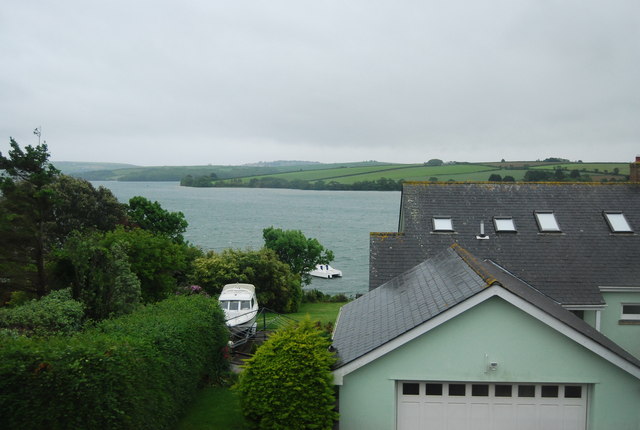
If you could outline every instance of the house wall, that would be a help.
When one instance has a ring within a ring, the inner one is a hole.
[[[621,303],[640,303],[640,293],[627,292],[623,293],[611,292],[603,293],[604,300],[607,304],[607,308],[602,312],[601,323],[601,332],[606,335],[619,345],[635,356],[640,358],[640,320],[629,323],[621,323]]]
[[[591,384],[589,403],[589,428],[595,430],[604,429],[631,430],[640,428],[640,384],[639,380],[561,334],[504,300],[493,297],[425,334],[345,376],[340,391],[340,430],[359,429],[394,429],[396,420],[396,391],[395,384],[397,380],[468,381],[552,383],[582,383]],[[499,362],[497,371],[487,371],[486,365],[489,360]]]

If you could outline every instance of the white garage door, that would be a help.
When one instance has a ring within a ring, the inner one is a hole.
[[[399,430],[433,429],[442,430],[500,430],[504,429],[533,430],[584,430],[586,426],[586,418],[587,392],[586,385],[565,384],[471,383],[453,383],[400,381],[398,385],[398,396],[397,421]]]

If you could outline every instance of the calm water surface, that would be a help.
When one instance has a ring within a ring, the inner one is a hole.
[[[278,189],[226,188],[201,188],[181,187],[176,182],[113,182],[93,181],[94,186],[102,185],[110,189],[121,202],[127,202],[132,196],[141,195],[152,201],[158,201],[166,210],[183,212],[189,224],[185,239],[203,249],[220,251],[226,248],[257,249],[263,246],[262,231],[265,227],[273,226],[277,228],[301,230],[307,237],[315,237],[336,255],[332,266],[343,271],[343,278],[329,280],[314,278],[311,287],[332,294],[341,292],[350,295],[366,292],[368,288],[369,232],[396,232],[400,203],[400,192],[348,191],[313,191]]]

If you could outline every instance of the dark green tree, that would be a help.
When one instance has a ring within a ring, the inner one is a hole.
[[[81,231],[90,230],[109,231],[115,229],[118,224],[122,224],[126,218],[125,205],[120,203],[110,190],[101,186],[96,189],[91,183],[85,180],[61,174],[52,185],[53,195],[53,216],[55,220],[54,232],[59,242],[63,242],[65,237],[75,230]]]
[[[178,243],[182,243],[184,240],[182,235],[186,230],[188,224],[182,212],[171,212],[163,209],[157,201],[152,202],[142,196],[137,196],[130,199],[127,211],[130,221],[134,225],[150,232],[168,237]]]
[[[0,193],[0,244],[0,268],[9,268],[4,277],[10,289],[35,292],[39,296],[43,296],[49,291],[46,273],[47,258],[52,244],[50,233],[55,226],[52,209],[54,192],[52,186],[60,172],[50,163],[47,145],[41,144],[34,147],[29,145],[22,149],[14,139],[10,138],[10,149],[7,157],[0,152]]]
[[[265,241],[265,247],[271,249],[275,252],[279,259],[290,266],[293,273],[300,274],[303,284],[309,285],[311,278],[308,272],[312,270],[319,264],[327,264],[334,260],[334,255],[332,251],[324,248],[316,238],[308,238],[299,230],[284,230],[272,227],[263,229],[263,237]]]
[[[439,159],[430,159],[430,160],[424,163],[424,165],[429,166],[440,166],[444,164],[443,160]]]
[[[503,183],[504,182],[515,182],[515,178],[513,176],[507,175],[502,178]]]
[[[183,243],[177,243],[167,236],[154,234],[149,231],[140,229],[126,230],[118,227],[115,231],[107,232],[104,236],[103,243],[106,247],[116,243],[122,243],[132,271],[137,277],[141,285],[142,301],[146,303],[160,301],[174,293],[179,285],[185,283],[193,261],[196,257],[201,255],[200,251],[193,247]]]
[[[129,313],[134,310],[141,300],[140,282],[131,269],[128,257],[125,251],[128,244],[116,241],[105,245],[99,232],[86,237],[76,232],[69,237],[66,243],[64,252],[73,271],[71,284],[74,298],[85,304],[87,317],[96,320],[100,320],[113,316]]]
[[[488,181],[493,182],[501,182],[502,180],[502,179],[501,175],[495,173],[490,175]]]
[[[530,182],[537,182],[550,181],[553,177],[553,173],[546,170],[539,170],[529,170],[525,173],[524,180]]]

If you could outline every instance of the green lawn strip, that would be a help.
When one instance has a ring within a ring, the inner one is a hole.
[[[398,180],[402,179],[407,180],[427,180],[431,177],[437,177],[440,175],[461,175],[460,180],[465,180],[466,174],[471,174],[484,171],[485,172],[491,171],[496,169],[489,166],[468,164],[470,165],[455,165],[433,166],[408,166],[405,168],[391,170],[378,174],[370,173],[333,179],[337,182],[347,184],[364,181],[374,181],[384,177],[388,179]]]
[[[299,321],[303,319],[308,315],[312,321],[319,321],[323,326],[329,323],[335,323],[340,309],[346,303],[302,303],[297,313],[285,314],[281,316],[268,312],[264,315],[258,316],[258,329],[263,329],[266,321],[266,330],[274,330],[291,321],[292,320]]]
[[[337,303],[302,303],[299,310],[297,313],[287,314],[287,316],[297,320],[300,320],[309,315],[312,321],[320,321],[323,325],[330,322],[335,323],[337,317],[340,309],[346,303],[342,302]]]
[[[615,169],[617,168],[620,175],[629,175],[629,163],[555,163],[550,165],[540,166],[532,166],[531,169],[537,169],[554,170],[559,167],[563,169],[567,169],[568,171],[575,170],[583,171],[589,173],[597,172],[598,173],[604,173],[605,169],[609,174],[613,174]]]
[[[227,387],[206,387],[199,392],[197,398],[187,411],[184,417],[175,428],[175,430],[237,430],[250,429],[244,418],[241,411],[238,396],[236,392]]]

